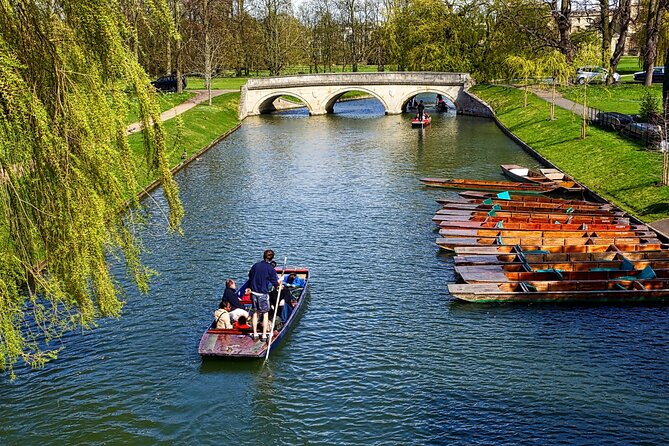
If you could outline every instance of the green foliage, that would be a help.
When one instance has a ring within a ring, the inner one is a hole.
[[[21,359],[33,366],[41,366],[58,351],[48,343],[74,327],[91,328],[97,316],[119,316],[122,306],[118,287],[109,273],[109,259],[124,257],[130,274],[143,291],[151,273],[139,262],[139,248],[135,236],[133,213],[125,216],[126,200],[137,188],[135,169],[126,134],[127,101],[124,91],[127,87],[139,100],[139,119],[144,123],[143,155],[149,170],[159,172],[170,207],[170,227],[178,231],[183,212],[166,158],[165,134],[159,119],[159,108],[147,77],[126,44],[128,25],[121,13],[121,4],[100,0],[83,0],[53,3],[34,0],[0,1],[0,190],[2,274],[0,278],[0,369],[13,372],[13,365]],[[137,206],[137,199],[131,199],[130,206]]]
[[[590,129],[588,139],[579,139],[580,117],[565,109],[556,109],[557,121],[549,121],[544,118],[549,104],[531,94],[527,109],[518,106],[522,92],[512,88],[479,85],[473,88],[472,92],[490,104],[495,104],[495,111],[499,120],[516,135],[557,166],[596,192],[609,199],[625,210],[649,222],[669,217],[669,209],[663,204],[669,202],[669,187],[655,187],[662,175],[662,162],[660,153],[645,150],[642,146],[621,137],[615,133],[595,128]]]
[[[654,94],[650,88],[644,88],[641,98],[639,112],[640,117],[642,121],[649,122],[656,122],[659,116],[660,108],[660,99]]]

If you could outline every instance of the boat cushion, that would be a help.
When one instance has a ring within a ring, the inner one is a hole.
[[[483,201],[483,204],[488,205],[492,205],[494,203],[492,199],[493,198],[488,198]]]
[[[624,258],[621,264],[621,269],[627,271],[632,271],[635,269],[633,263],[628,260],[629,259]]]
[[[497,194],[497,197],[500,199],[505,200],[509,200],[511,199],[510,195],[508,191],[504,191]]]

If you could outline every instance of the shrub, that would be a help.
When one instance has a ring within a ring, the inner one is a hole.
[[[641,98],[640,108],[639,115],[642,121],[651,123],[658,124],[660,119],[660,105],[659,100],[652,92],[650,88],[645,88]]]

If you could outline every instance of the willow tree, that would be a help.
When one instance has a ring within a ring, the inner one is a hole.
[[[523,108],[527,108],[527,101],[530,78],[535,76],[538,74],[539,66],[535,60],[515,55],[511,55],[506,58],[505,62],[509,69],[512,75],[523,77],[524,88],[523,86],[524,93]]]
[[[133,31],[123,14],[120,2],[105,0],[64,0],[49,2],[38,0],[0,0],[0,207],[1,211],[0,250],[0,369],[14,373],[14,366],[20,359],[33,366],[41,366],[58,352],[52,342],[66,330],[92,327],[97,316],[119,316],[122,306],[119,296],[122,291],[110,272],[111,260],[123,258],[128,272],[142,291],[146,291],[150,272],[139,260],[140,246],[136,238],[134,212],[125,212],[129,200],[131,208],[138,206],[135,163],[126,138],[127,90],[137,96],[145,135],[144,156],[147,168],[159,174],[170,206],[169,227],[179,231],[183,212],[166,158],[165,138],[154,93],[128,42]],[[159,15],[170,14],[161,0],[142,0],[143,9]]]
[[[555,120],[556,85],[563,85],[567,84],[570,75],[572,71],[572,67],[568,64],[564,54],[556,50],[552,50],[539,59],[538,64],[540,71],[551,78],[551,91],[550,114],[550,121]]]

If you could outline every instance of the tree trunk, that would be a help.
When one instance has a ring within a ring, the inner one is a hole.
[[[613,25],[610,19],[610,15],[609,0],[599,0],[600,6],[600,16],[602,40],[601,43],[601,65],[609,71],[606,81],[607,85],[611,83],[610,79],[612,75],[610,67],[611,51],[611,43],[613,36]]]
[[[574,46],[571,40],[571,0],[562,0],[559,5],[557,0],[552,0],[551,4],[553,17],[559,33],[559,49],[565,56],[569,64],[574,60]]]
[[[663,11],[667,4],[667,0],[649,0],[648,9],[648,14],[646,22],[646,40],[642,51],[643,63],[643,68],[646,73],[645,86],[650,87],[652,84],[652,74],[657,56],[659,34],[661,18]]]
[[[618,18],[617,22],[619,35],[610,61],[610,71],[609,76],[607,79],[607,84],[613,83],[613,73],[617,70],[617,66],[624,51],[628,31],[631,20],[631,0],[621,0],[618,9]]]

